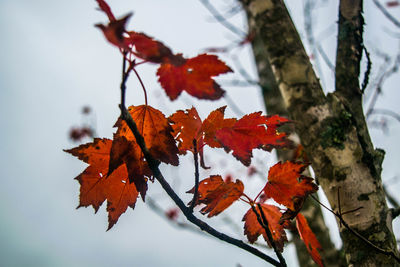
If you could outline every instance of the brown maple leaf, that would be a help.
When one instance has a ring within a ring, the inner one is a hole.
[[[170,99],[174,100],[184,91],[191,95],[200,99],[204,99],[215,100],[220,98],[225,93],[220,87],[212,78],[224,73],[233,72],[230,68],[215,55],[202,54],[192,58],[179,60],[161,64],[157,72],[160,84]],[[179,59],[179,54],[174,56]]]
[[[320,255],[318,251],[322,249],[322,248],[316,237],[309,226],[307,221],[305,217],[300,213],[298,213],[296,217],[296,226],[298,230],[300,236],[313,260],[320,266],[324,266]]]
[[[284,147],[289,145],[289,142],[286,137],[286,133],[277,133],[276,127],[289,121],[287,119],[279,117],[270,117],[261,115],[261,112],[257,112],[247,115],[246,115],[236,122],[233,126],[220,129],[217,130],[215,134],[217,139],[223,146],[228,153],[231,149],[233,151],[233,155],[246,166],[249,166],[251,162],[252,150],[256,148],[260,148],[269,151],[274,147],[279,148]]]
[[[288,223],[280,224],[279,221],[282,215],[279,208],[273,205],[265,204],[260,204],[263,212],[268,222],[268,227],[271,233],[275,243],[279,251],[283,251],[284,242],[288,242],[284,228],[288,226]],[[261,234],[270,247],[272,247],[271,243],[264,228],[260,224],[257,219],[257,216],[251,207],[244,216],[242,220],[245,222],[244,229],[244,233],[247,237],[250,243],[254,243]],[[259,214],[259,217],[262,218],[259,208],[256,205],[255,208]]]
[[[81,160],[89,164],[89,165],[81,174],[76,177],[80,184],[80,200],[78,208],[83,207],[92,206],[96,212],[105,200],[107,200],[107,207],[109,224],[108,231],[117,222],[121,214],[125,212],[128,207],[134,208],[138,195],[135,184],[129,182],[127,169],[125,165],[118,167],[110,176],[106,177],[108,170],[112,141],[108,139],[103,139],[95,138],[93,142],[65,151],[77,157]]]
[[[235,201],[239,199],[243,193],[244,187],[243,183],[237,179],[236,182],[224,181],[220,175],[213,175],[203,180],[199,183],[198,192],[198,197],[195,205],[205,204],[206,206],[202,208],[200,212],[204,214],[208,213],[208,217],[216,216],[227,208]],[[194,193],[194,187],[186,193]]]
[[[285,163],[279,162],[270,168],[268,175],[268,181],[263,190],[266,196],[274,199],[276,202],[285,206],[290,210],[291,216],[284,218],[289,219],[295,216],[301,208],[305,198],[310,194],[315,192],[318,190],[318,186],[314,183],[312,178],[302,175],[301,174],[308,165],[297,162],[286,161]]]

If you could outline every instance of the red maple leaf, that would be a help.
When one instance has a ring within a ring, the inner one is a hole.
[[[244,187],[243,183],[237,179],[236,182],[224,181],[220,175],[214,175],[203,180],[199,183],[198,192],[198,197],[195,205],[205,204],[206,206],[202,208],[200,212],[204,214],[209,213],[208,217],[216,216],[230,206],[234,201],[238,200],[243,193]],[[186,193],[194,193],[194,187]]]
[[[135,184],[129,182],[127,169],[125,165],[119,166],[110,176],[106,177],[108,170],[112,141],[108,139],[103,139],[95,138],[93,142],[65,151],[77,157],[81,160],[89,164],[89,165],[81,174],[76,177],[80,184],[80,200],[78,208],[83,207],[92,206],[96,212],[105,200],[107,200],[107,206],[109,225],[108,230],[117,222],[121,214],[125,212],[128,207],[134,208],[138,195]]]
[[[284,147],[289,145],[289,142],[286,138],[286,133],[278,133],[276,130],[277,126],[287,122],[287,119],[276,116],[270,117],[261,115],[261,112],[257,112],[247,115],[246,115],[239,120],[231,127],[227,127],[217,130],[215,134],[218,141],[222,144],[226,151],[232,150],[234,156],[246,166],[249,166],[251,162],[252,150],[256,148],[260,148],[269,151],[274,147]]]
[[[107,3],[103,0],[96,0],[97,4],[98,3],[100,10],[101,10],[106,14],[109,19],[110,23],[111,22],[116,20],[114,15],[111,10],[111,9]]]
[[[134,54],[138,57],[150,62],[157,63],[167,62],[172,60],[176,60],[176,56],[172,52],[170,49],[161,42],[157,41],[143,33],[133,32],[135,31],[126,32],[129,36],[125,38],[125,45],[130,47],[134,46],[135,48]]]
[[[167,118],[158,110],[146,105],[132,106],[127,109],[136,123],[140,133],[143,137],[149,151],[154,158],[166,163],[176,166],[179,164],[178,155],[178,149],[176,146],[175,141],[172,135],[172,129],[168,122]],[[125,163],[127,167],[130,181],[134,182],[144,200],[147,189],[147,180],[152,178],[152,174],[146,163],[142,152],[135,138],[127,124],[123,120],[119,119],[116,124],[118,128],[113,140],[110,157],[109,174],[121,165]]]
[[[112,44],[124,50],[125,49],[129,49],[125,43],[125,39],[124,35],[125,31],[126,33],[125,26],[132,13],[129,13],[129,14],[120,19],[110,21],[107,25],[99,24],[94,25],[99,28],[103,33],[106,39]]]
[[[318,250],[321,250],[322,248],[308,224],[308,223],[305,217],[300,213],[298,213],[296,217],[296,226],[298,230],[300,236],[313,260],[320,266],[324,266],[319,253]]]
[[[297,162],[286,161],[285,163],[279,162],[270,168],[268,175],[268,181],[263,190],[266,195],[267,196],[274,199],[278,203],[287,207],[293,213],[294,217],[301,208],[305,198],[310,194],[315,192],[318,190],[318,186],[313,183],[313,179],[305,176],[301,174],[308,165]]]
[[[174,113],[168,118],[173,128],[173,134],[178,143],[178,146],[180,154],[184,154],[188,151],[194,152],[193,144],[193,140],[196,140],[197,144],[197,149],[200,155],[201,163],[203,168],[207,168],[204,166],[203,153],[203,147],[205,143],[211,147],[222,147],[220,143],[215,138],[215,134],[216,130],[233,125],[236,119],[224,119],[224,114],[226,106],[213,110],[203,122],[194,107],[193,107],[184,111],[180,110]]]
[[[275,243],[279,251],[283,251],[284,242],[288,242],[284,228],[288,226],[288,222],[282,224],[278,223],[282,215],[279,208],[275,206],[267,204],[260,204],[263,212],[268,222],[268,227],[271,233]],[[251,207],[244,216],[242,221],[245,221],[244,229],[244,233],[247,237],[250,243],[254,243],[261,234],[264,239],[268,244],[272,248],[271,243],[264,228],[260,224],[257,219],[257,216]],[[259,217],[262,218],[259,208],[256,205],[256,209],[259,214]]]
[[[161,86],[162,86],[171,100],[175,100],[180,95],[182,91],[186,91],[189,94],[200,99],[204,99],[215,100],[220,98],[225,93],[216,82],[211,78],[221,74],[233,71],[215,55],[202,54],[192,58],[180,60],[176,62],[171,61],[171,62],[161,64],[157,72]],[[177,58],[180,55],[176,55]]]

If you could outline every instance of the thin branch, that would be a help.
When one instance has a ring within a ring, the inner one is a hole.
[[[233,33],[237,35],[242,37],[247,35],[247,33],[241,30],[226,20],[224,16],[220,14],[216,8],[207,0],[200,0],[200,1],[203,5],[212,15],[220,24]]]
[[[400,27],[400,21],[399,21],[394,17],[380,4],[378,0],[373,0],[374,3],[378,8],[389,20],[390,21],[395,25],[398,27]]]
[[[312,199],[313,199],[330,212],[338,218],[340,222],[345,228],[364,242],[364,243],[380,253],[389,256],[393,257],[396,261],[400,263],[400,258],[396,256],[396,254],[392,251],[388,251],[381,248],[377,246],[370,241],[354,230],[345,222],[342,216],[343,215],[336,212],[335,212],[323,204],[317,199],[312,195],[310,195]]]
[[[270,263],[275,266],[282,266],[279,262],[255,248],[238,239],[233,238],[216,230],[203,221],[197,218],[176,193],[165,179],[162,174],[158,166],[161,163],[151,155],[145,143],[144,138],[139,131],[135,122],[123,103],[119,105],[121,112],[121,119],[125,121],[135,137],[136,141],[140,148],[148,165],[154,176],[161,185],[165,191],[179,208],[187,219],[202,230],[223,241],[238,247]],[[120,88],[126,90],[126,86],[124,85]],[[121,91],[122,95],[126,93]]]
[[[232,100],[225,92],[224,97],[224,98],[228,105],[236,115],[241,117],[245,115],[245,113],[238,107],[239,106],[235,104],[234,100]]]
[[[193,143],[194,153],[193,151],[194,157],[195,174],[195,178],[194,193],[193,198],[190,205],[189,209],[193,212],[193,209],[197,202],[198,196],[199,178],[199,166],[198,157],[197,140],[195,139],[193,139]]]
[[[147,195],[146,196],[146,203],[156,214],[170,222],[170,224],[177,228],[181,228],[184,229],[189,230],[198,234],[200,234],[204,236],[205,233],[200,230],[196,227],[191,224],[186,223],[177,221],[176,220],[172,220],[165,215],[165,211],[158,205],[154,199]]]
[[[370,115],[375,114],[386,115],[392,117],[398,121],[400,122],[400,115],[397,113],[393,111],[386,109],[374,109],[368,114]]]
[[[368,51],[364,45],[363,48],[363,49],[366,55],[367,61],[367,68],[365,72],[363,81],[361,91],[363,94],[366,89],[369,81],[369,80],[372,64],[372,63],[369,52]]]

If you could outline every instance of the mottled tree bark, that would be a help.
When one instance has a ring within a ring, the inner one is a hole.
[[[248,21],[256,36],[261,39],[290,117],[296,121],[296,130],[311,162],[317,178],[329,201],[331,206],[335,211],[339,210],[339,196],[342,212],[363,208],[354,212],[346,213],[343,217],[347,224],[377,246],[386,250],[394,251],[398,255],[395,238],[392,229],[392,216],[387,206],[380,176],[383,154],[381,150],[375,150],[369,136],[361,106],[361,96],[358,79],[362,40],[362,1],[340,1],[339,26],[336,77],[336,91],[332,94],[325,95],[322,89],[287,10],[282,0],[241,0],[248,16]],[[378,252],[369,246],[362,240],[351,233],[342,224],[340,231],[345,255],[348,265],[357,266],[398,266],[397,262],[391,257]]]

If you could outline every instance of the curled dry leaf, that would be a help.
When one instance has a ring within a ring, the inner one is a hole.
[[[136,189],[135,184],[129,182],[127,169],[125,165],[118,167],[110,176],[106,177],[108,170],[112,141],[108,139],[103,139],[95,138],[93,142],[65,151],[77,157],[81,160],[89,164],[89,165],[81,174],[76,177],[80,184],[80,200],[78,208],[83,207],[92,206],[96,212],[105,200],[107,200],[107,209],[108,213],[109,229],[117,222],[121,214],[125,212],[128,207],[134,208],[139,193]]]
[[[208,213],[208,217],[216,216],[230,206],[234,201],[238,200],[243,193],[244,187],[243,183],[237,179],[236,182],[224,181],[221,176],[217,175],[213,175],[203,180],[199,183],[198,192],[198,197],[195,205],[205,204],[206,206],[202,208],[200,212],[204,214]],[[194,187],[186,193],[194,193]]]
[[[268,226],[277,247],[281,253],[283,250],[284,242],[288,242],[284,228],[288,226],[288,222],[283,223],[285,224],[280,224],[279,221],[282,215],[279,208],[273,205],[265,204],[260,204],[263,212],[268,222]],[[261,234],[270,247],[272,247],[265,230],[260,224],[257,219],[257,216],[251,207],[244,216],[242,220],[245,222],[244,227],[244,233],[247,237],[250,243],[254,243]],[[256,205],[255,208],[259,214],[260,218],[262,217],[259,209]]]

